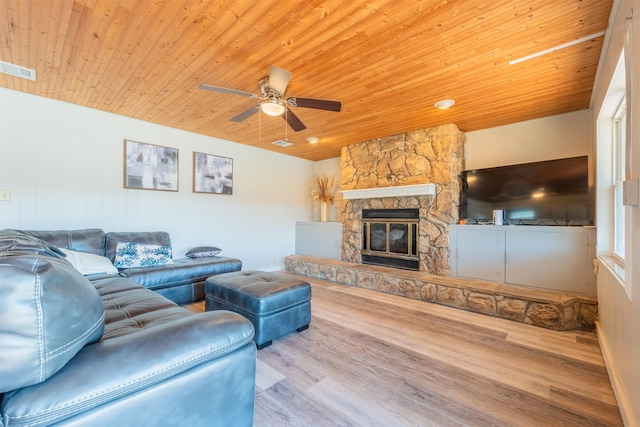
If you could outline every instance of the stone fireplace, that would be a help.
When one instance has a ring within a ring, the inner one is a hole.
[[[338,260],[300,255],[285,257],[285,267],[289,272],[323,280],[385,292],[556,330],[566,330],[582,327],[592,328],[597,318],[597,299],[570,293],[547,291],[543,292],[527,287],[482,281],[462,280],[451,276],[449,261],[449,235],[450,225],[458,222],[459,185],[458,178],[464,167],[463,152],[464,134],[451,124],[390,137],[373,140],[343,148],[341,158],[341,178],[342,260]],[[381,210],[392,209],[418,209],[417,240],[418,272],[404,269],[391,269],[362,264],[363,236],[363,209]]]
[[[340,214],[343,224],[342,261],[362,263],[364,239],[363,210],[413,209],[418,211],[417,228],[417,271],[443,276],[450,276],[449,253],[449,226],[458,222],[459,188],[459,175],[464,168],[463,151],[465,136],[453,123],[432,128],[368,141],[344,147],[341,153],[341,190],[343,197]]]

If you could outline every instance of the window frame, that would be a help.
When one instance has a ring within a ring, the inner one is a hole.
[[[626,97],[623,97],[612,118],[613,126],[612,163],[612,214],[613,238],[611,250],[611,255],[624,269],[625,257],[625,246],[626,212],[623,200],[623,182],[625,178],[625,153],[626,119]]]

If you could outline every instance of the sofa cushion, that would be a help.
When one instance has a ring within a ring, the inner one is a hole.
[[[113,277],[94,281],[93,284],[101,298],[105,311],[105,329],[103,335],[103,340],[126,335],[173,321],[179,318],[187,316],[193,313],[156,293],[145,288],[136,282],[122,277]]]
[[[131,279],[141,284],[145,287],[154,290],[190,283],[204,282],[205,279],[213,275],[241,270],[242,266],[242,262],[238,259],[225,257],[208,257],[206,258],[181,258],[175,259],[173,264],[157,266],[130,268],[120,270],[120,275]]]
[[[56,373],[86,344],[100,339],[104,329],[104,309],[98,293],[92,284],[48,244],[32,236],[12,230],[1,230],[0,235],[0,316],[0,393],[42,382]]]
[[[118,268],[126,268],[163,265],[173,263],[172,256],[171,246],[167,246],[150,244],[144,244],[129,242],[119,242],[116,246],[116,250],[114,266]]]
[[[55,257],[64,258],[65,254],[56,246],[20,230],[6,229],[0,231],[0,253],[5,253],[14,255],[25,254],[30,254],[37,253]]]
[[[21,230],[25,233],[35,237],[59,248],[65,248],[76,251],[95,254],[101,256],[105,256],[105,232],[101,229],[93,229],[67,230]]]

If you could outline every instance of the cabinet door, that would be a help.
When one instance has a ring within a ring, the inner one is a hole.
[[[515,229],[508,232],[506,242],[507,261],[506,266],[506,282],[520,285],[583,293],[588,292],[588,275],[590,270],[588,252],[588,237],[586,233],[549,231],[520,231]]]
[[[313,256],[341,260],[342,224],[338,222],[296,222],[295,248],[296,254]]]
[[[321,224],[318,228],[318,241],[317,256],[327,258],[339,260],[341,259],[342,236],[342,224],[338,222],[328,222]]]
[[[299,255],[317,256],[317,254],[319,243],[319,233],[317,232],[318,228],[315,223],[296,223],[295,242],[295,253]]]
[[[499,228],[487,226],[487,228],[466,228],[463,226],[457,229],[457,276],[500,282],[504,282],[504,232]]]

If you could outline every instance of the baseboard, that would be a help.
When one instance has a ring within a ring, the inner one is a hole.
[[[631,408],[630,404],[624,392],[624,390],[619,380],[616,368],[610,355],[611,354],[609,345],[605,336],[602,331],[599,321],[596,321],[596,332],[600,348],[608,374],[618,405],[623,421],[625,426],[631,426],[627,413],[627,408]]]

